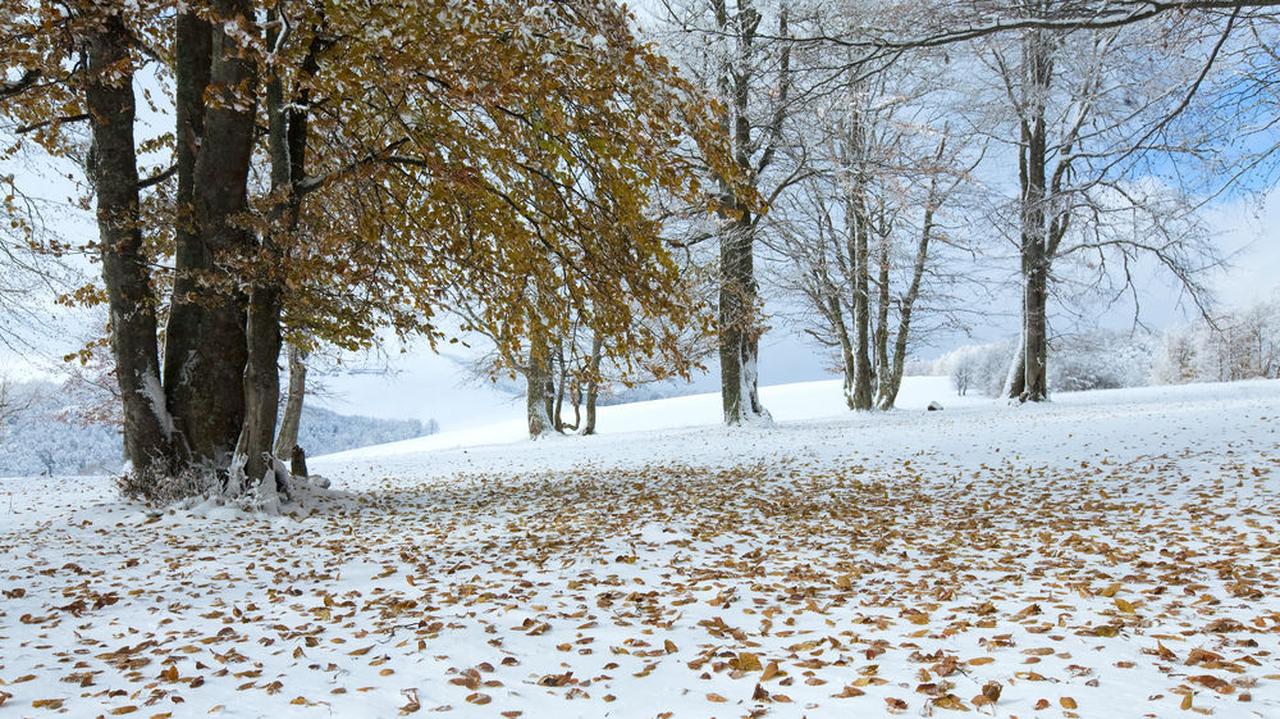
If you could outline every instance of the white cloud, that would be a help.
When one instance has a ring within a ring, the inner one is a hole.
[[[1280,188],[1271,191],[1262,198],[1242,198],[1223,204],[1210,212],[1209,223],[1219,234],[1219,246],[1229,262],[1229,266],[1217,278],[1214,288],[1221,303],[1230,306],[1246,306],[1271,295],[1280,289]]]

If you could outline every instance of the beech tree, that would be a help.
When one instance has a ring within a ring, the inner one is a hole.
[[[495,312],[487,296],[499,296],[511,290],[495,284],[488,293],[474,291],[470,286],[452,288],[444,303],[463,319],[463,333],[482,336],[490,349],[471,364],[475,376],[494,381],[504,374],[520,374],[525,385],[526,417],[531,438],[574,431],[586,435],[595,434],[597,404],[601,391],[611,385],[631,385],[680,377],[687,379],[707,353],[705,339],[711,336],[714,320],[691,277],[695,275],[684,263],[674,263],[652,278],[667,283],[662,292],[673,301],[666,303],[624,302],[624,306],[604,316],[594,300],[575,300],[567,283],[534,291],[528,277],[511,277],[528,296],[520,311]],[[571,307],[569,313],[548,315],[544,308]],[[566,421],[565,401],[574,415],[573,423]],[[606,318],[621,318],[621,323],[605,322]]]
[[[921,330],[911,331],[921,296],[940,298],[950,279],[939,256],[939,243],[958,244],[946,225],[944,205],[974,181],[969,172],[980,157],[980,147],[949,125],[950,109],[939,99],[948,77],[937,58],[919,57],[910,69],[902,63],[851,78],[802,115],[809,130],[809,173],[772,211],[767,222],[778,239],[767,243],[786,260],[775,279],[781,288],[803,300],[801,326],[817,343],[832,350],[843,375],[845,399],[851,410],[892,409],[899,389],[908,350]],[[951,313],[940,307],[932,307],[944,318]]]
[[[1023,319],[1020,346],[1009,375],[1008,396],[1036,402],[1048,398],[1049,300],[1054,293],[1091,289],[1113,297],[1132,294],[1134,306],[1140,308],[1134,277],[1142,263],[1150,261],[1169,273],[1198,304],[1207,299],[1201,273],[1218,262],[1196,213],[1198,203],[1179,188],[1147,174],[1142,163],[1150,152],[1192,157],[1209,145],[1195,127],[1183,127],[1179,135],[1153,135],[1182,99],[1203,61],[1167,56],[1157,61],[1145,47],[1162,42],[1160,33],[1139,34],[1124,30],[1053,31],[1032,27],[1015,38],[990,42],[981,54],[999,81],[1017,138],[1018,197],[1007,216],[1020,259]]]
[[[671,42],[698,83],[720,101],[725,109],[720,131],[732,150],[733,174],[713,168],[709,175],[720,191],[720,220],[715,228],[696,239],[715,239],[719,244],[717,293],[719,369],[724,420],[730,425],[770,418],[757,393],[759,340],[765,330],[754,258],[762,219],[770,204],[799,179],[804,167],[788,150],[794,149],[787,132],[788,119],[797,102],[796,69],[793,65],[791,37],[792,15],[788,3],[765,0],[712,0],[708,2],[680,2],[665,0],[663,20]]]
[[[715,144],[710,109],[662,57],[633,37],[630,18],[610,3],[370,2],[279,2],[260,7],[246,0],[174,4],[158,0],[125,5],[89,0],[58,5],[8,0],[0,24],[0,61],[6,72],[0,112],[18,122],[43,125],[29,140],[49,153],[68,155],[78,139],[74,127],[87,123],[92,144],[86,165],[100,231],[98,243],[135,491],[151,497],[165,496],[172,477],[191,473],[221,477],[226,491],[273,491],[258,480],[274,473],[269,465],[279,400],[278,356],[286,333],[349,348],[372,344],[380,327],[439,338],[434,319],[447,287],[464,286],[486,293],[485,314],[520,314],[527,296],[512,276],[547,290],[519,324],[554,326],[569,309],[551,299],[556,292],[593,311],[593,325],[616,335],[620,349],[657,341],[626,330],[632,305],[657,310],[670,303],[675,272],[646,208],[650,191],[696,195],[693,169],[673,152],[691,139],[726,177],[734,171]],[[139,138],[137,98],[156,98],[152,83],[173,94],[174,132]],[[167,318],[163,354],[158,342],[161,318]]]
[[[1220,100],[1196,103],[1211,85],[1214,71],[1249,27],[1255,37],[1242,41],[1246,47],[1266,48],[1258,32],[1275,15],[1271,1],[1070,2],[1050,0],[1018,4],[937,0],[868,31],[839,30],[790,38],[798,45],[834,46],[849,54],[851,68],[912,61],[917,50],[939,47],[963,61],[971,56],[985,62],[999,80],[994,95],[980,101],[981,88],[970,83],[960,91],[967,99],[963,114],[980,117],[975,127],[991,129],[993,142],[1010,144],[1019,166],[1016,207],[997,215],[996,229],[1011,228],[1020,263],[1022,341],[1009,375],[1008,395],[1034,402],[1048,398],[1049,297],[1087,289],[1115,298],[1128,294],[1140,306],[1134,278],[1142,264],[1154,264],[1173,276],[1202,314],[1209,300],[1201,277],[1220,262],[1206,243],[1195,212],[1205,196],[1211,197],[1246,172],[1261,161],[1256,152],[1238,153],[1239,140],[1227,129],[1240,120],[1207,121],[1202,110]],[[1188,164],[1208,164],[1215,179],[1207,184],[1188,183]],[[1250,81],[1229,80],[1221,96],[1257,96]],[[995,106],[1010,109],[1012,122],[1001,122],[985,110]],[[1238,155],[1230,162],[1214,154]]]

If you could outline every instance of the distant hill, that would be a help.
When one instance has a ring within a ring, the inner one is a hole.
[[[119,430],[103,424],[84,424],[68,418],[72,397],[54,383],[27,382],[14,386],[10,392],[17,410],[0,422],[0,476],[19,476],[49,474],[112,474],[120,471],[124,461]],[[304,407],[299,433],[299,444],[312,456],[418,437],[438,431],[435,421],[391,420],[341,414],[317,407]]]
[[[311,457],[356,448],[408,439],[438,433],[439,427],[435,420],[429,420],[425,423],[418,420],[390,420],[357,415],[343,415],[326,409],[304,406],[299,431],[299,443]]]

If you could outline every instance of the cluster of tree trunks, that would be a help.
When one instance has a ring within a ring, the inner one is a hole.
[[[254,483],[268,472],[279,402],[278,360],[281,347],[281,285],[265,268],[247,279],[238,268],[260,251],[267,257],[279,250],[269,232],[259,235],[237,220],[247,210],[250,163],[255,139],[257,65],[254,53],[238,43],[258,32],[252,4],[241,0],[219,0],[212,4],[212,23],[188,9],[177,14],[175,51],[177,167],[174,288],[165,337],[163,369],[159,362],[155,297],[140,232],[139,179],[133,132],[135,112],[130,37],[117,11],[100,5],[101,22],[88,24],[90,81],[85,88],[93,139],[89,172],[97,193],[104,281],[111,309],[113,348],[124,406],[126,450],[136,472],[162,479],[182,471],[210,471],[222,476],[241,471]],[[273,197],[281,197],[270,226],[288,229],[296,222],[307,139],[305,99],[285,98],[280,78],[273,73],[266,84]],[[273,42],[279,23],[269,22]]]
[[[601,384],[601,371],[604,340],[599,333],[593,333],[589,354],[583,357],[576,356],[577,346],[572,339],[556,343],[553,349],[546,341],[531,341],[527,360],[519,366],[526,383],[526,416],[530,436],[535,439],[549,434],[576,432],[583,435],[595,435],[597,422],[597,406]],[[573,422],[568,422],[565,418],[566,399],[573,410]]]
[[[824,314],[840,346],[846,403],[852,410],[893,409],[901,387],[913,313],[928,260],[930,244],[934,233],[934,204],[925,209],[924,221],[915,249],[908,287],[900,296],[892,293],[890,273],[890,243],[887,231],[879,236],[874,259],[868,249],[866,237],[862,230],[855,230],[848,248],[847,266],[854,279],[850,287],[843,288],[830,281],[823,290],[827,309]],[[937,180],[932,180],[930,202],[936,202]],[[871,279],[874,270],[874,286]]]
[[[841,130],[840,160],[848,175],[841,206],[846,227],[843,237],[831,227],[825,228],[832,246],[838,277],[832,278],[825,249],[819,249],[820,266],[809,268],[817,281],[808,294],[821,309],[824,319],[840,348],[846,404],[853,410],[893,409],[901,386],[914,309],[918,300],[935,230],[935,213],[946,193],[939,168],[948,146],[944,135],[933,157],[923,215],[906,289],[898,295],[892,291],[893,245],[897,229],[892,212],[870,194],[869,138],[863,120],[855,109]]]

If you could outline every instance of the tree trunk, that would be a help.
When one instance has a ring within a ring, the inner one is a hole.
[[[563,342],[557,348],[557,368],[552,414],[553,424],[556,432],[563,433],[565,428],[563,417],[563,408],[564,400],[567,389],[568,375]]]
[[[249,304],[246,338],[248,351],[243,383],[245,396],[245,410],[236,450],[237,461],[244,461],[244,476],[252,483],[262,480],[270,466],[279,405],[280,388],[278,362],[281,345],[281,309],[279,291],[275,286],[266,285],[253,287]]]
[[[576,379],[569,394],[570,401],[573,408],[574,418],[572,425],[565,423],[562,427],[562,431],[569,430],[576,432],[582,427],[582,413],[581,409],[582,399],[582,388],[580,383]]]
[[[843,390],[847,405],[850,409],[854,409],[853,398],[853,391],[856,368],[853,345],[845,320],[844,313],[839,291],[833,286],[828,286],[825,291],[827,295],[827,315],[840,346],[842,367],[843,385]]]
[[[877,319],[874,335],[875,365],[875,390],[878,396],[882,398],[887,390],[887,384],[890,380],[890,368],[888,350],[889,326],[889,315],[891,298],[890,287],[890,242],[887,230],[881,230],[877,256],[878,260]],[[875,406],[881,406],[878,399]]]
[[[191,281],[210,280],[173,299],[165,370],[172,412],[180,425],[194,462],[225,469],[236,446],[245,412],[244,375],[247,354],[244,299],[227,263],[252,245],[252,235],[237,223],[236,216],[247,209],[247,183],[255,130],[255,50],[240,45],[236,38],[255,36],[253,9],[246,0],[218,0],[214,5],[213,34],[201,149],[194,164],[192,208],[199,251],[179,258],[176,274]],[[178,46],[179,55],[189,48]]]
[[[237,458],[245,463],[245,474],[251,482],[263,478],[271,464],[280,397],[279,358],[282,342],[281,318],[283,285],[279,273],[284,258],[277,233],[286,235],[295,231],[299,210],[299,198],[295,191],[295,165],[291,156],[290,113],[286,107],[283,82],[275,68],[270,68],[266,86],[266,102],[268,121],[268,151],[270,159],[272,195],[276,198],[271,213],[271,224],[262,234],[258,266],[254,268],[248,307],[246,339],[247,353],[244,378],[245,416],[236,450]],[[275,9],[268,12],[267,47],[276,47],[280,39]],[[305,144],[298,150],[305,153]]]
[[[852,249],[851,265],[854,271],[853,296],[854,350],[854,376],[850,394],[847,398],[852,410],[870,410],[873,405],[872,390],[873,372],[870,355],[870,334],[868,246],[865,207],[861,187],[855,186],[851,191],[849,208]]]
[[[769,416],[758,398],[758,340],[760,332],[756,315],[758,288],[754,275],[754,228],[744,208],[737,220],[727,227],[720,241],[719,352],[721,371],[722,407],[726,424],[735,425]]]
[[[596,434],[597,405],[598,397],[598,389],[594,386],[590,386],[586,394],[585,405],[585,423],[582,431],[582,435],[587,436]]]
[[[888,378],[882,379],[878,405],[881,410],[889,410],[893,408],[902,383],[911,322],[915,303],[918,299],[924,271],[928,260],[928,253],[934,227],[934,217],[938,201],[937,176],[932,179],[923,219],[922,229],[912,270],[912,278],[901,305],[899,323],[893,349],[892,368],[888,372]],[[936,158],[940,162],[945,150],[945,138],[939,146]],[[967,386],[961,389],[961,395],[966,390]]]
[[[1024,400],[1038,402],[1048,399],[1047,374],[1048,351],[1047,342],[1047,274],[1044,264],[1043,254],[1031,256],[1031,265],[1026,278],[1026,344],[1024,348],[1024,368],[1025,384],[1022,396]]]
[[[722,410],[726,424],[733,425],[760,420],[768,421],[770,416],[760,402],[758,388],[758,352],[761,329],[757,312],[758,288],[754,274],[754,251],[755,229],[751,209],[732,186],[721,178],[721,191],[728,209],[722,215],[725,221],[720,238],[719,339],[718,346],[721,371]],[[766,150],[757,167],[751,156],[759,144],[753,134],[751,115],[751,95],[755,78],[751,55],[761,16],[750,1],[738,0],[735,20],[730,21],[725,1],[714,2],[717,27],[733,33],[737,44],[736,57],[717,80],[723,93],[731,97],[731,111],[724,128],[733,148],[733,159],[742,176],[754,182],[761,168],[768,164],[770,151]],[[781,97],[785,99],[789,49],[781,57]],[[781,115],[775,113],[771,133],[779,133]],[[780,17],[780,33],[786,35],[785,10]]]
[[[1047,282],[1048,260],[1046,244],[1048,240],[1046,204],[1046,170],[1048,159],[1046,136],[1045,104],[1051,83],[1053,68],[1051,50],[1042,30],[1029,31],[1024,41],[1024,90],[1027,100],[1021,127],[1020,177],[1022,213],[1021,242],[1021,266],[1023,278],[1023,385],[1018,397],[1025,401],[1043,401],[1047,399]]]
[[[289,387],[286,403],[274,449],[274,454],[282,459],[290,456],[297,443],[300,421],[306,393],[307,356],[305,352],[291,344],[288,349],[289,373]]]
[[[86,102],[91,118],[92,145],[88,173],[97,194],[96,214],[100,235],[104,282],[110,307],[112,348],[123,406],[125,450],[136,476],[145,480],[162,478],[172,472],[171,422],[160,380],[156,333],[156,308],[140,226],[138,176],[134,138],[135,104],[129,34],[118,12],[108,12],[88,39],[88,80],[86,84]]]
[[[164,386],[169,408],[173,411],[188,406],[185,358],[191,358],[196,351],[201,328],[199,308],[196,304],[199,292],[199,273],[210,267],[211,263],[196,225],[194,205],[195,167],[203,137],[206,91],[209,81],[213,35],[211,26],[192,9],[186,6],[176,17],[175,56],[175,145],[177,184],[175,200],[175,273],[164,347]],[[188,413],[184,411],[174,414],[177,440],[185,462],[193,459],[184,422]]]
[[[306,477],[310,476],[307,466],[305,450],[301,446],[294,445],[291,452],[290,474],[296,477]]]
[[[842,130],[842,160],[848,184],[843,196],[846,233],[844,249],[851,282],[850,299],[852,327],[853,370],[852,381],[846,381],[845,395],[848,406],[854,410],[870,410],[873,406],[872,384],[874,376],[871,360],[868,233],[870,224],[867,205],[867,187],[865,131],[859,109],[855,106],[851,110]]]
[[[560,430],[555,418],[555,395],[556,389],[554,373],[552,369],[553,365],[549,365],[545,383],[544,394],[545,400],[544,404],[545,414],[551,420],[550,425],[551,430],[558,433]]]
[[[529,434],[531,438],[536,439],[547,435],[554,431],[551,415],[551,396],[548,390],[551,379],[551,364],[549,360],[549,351],[545,343],[535,339],[531,344],[528,362],[524,370],[526,381],[526,411]]]
[[[597,414],[596,410],[600,381],[600,368],[603,345],[603,338],[598,332],[593,335],[592,347],[588,370],[589,374],[585,400],[586,408],[585,426],[582,431],[582,435],[593,435],[596,431],[596,420]]]

